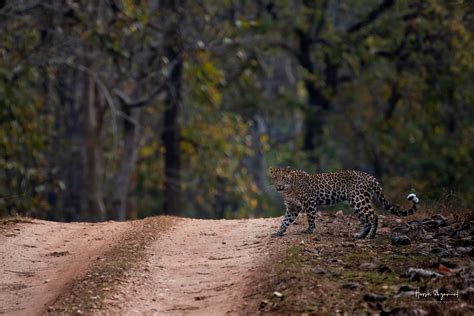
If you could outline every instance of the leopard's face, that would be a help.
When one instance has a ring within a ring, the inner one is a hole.
[[[290,191],[292,186],[290,180],[290,172],[288,169],[280,168],[272,168],[274,167],[270,168],[270,174],[272,182],[276,190],[282,193]]]

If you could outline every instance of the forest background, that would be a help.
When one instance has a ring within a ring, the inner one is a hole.
[[[418,194],[426,206],[467,208],[474,202],[472,185],[474,73],[473,1],[417,0],[327,0],[313,1],[255,0],[194,1],[178,0],[0,0],[0,217],[19,214],[60,221],[126,219],[162,214],[210,218],[233,218],[279,215],[284,211],[279,197],[268,183],[268,166],[290,166],[317,173],[356,168],[378,176],[391,200],[400,203],[410,190]]]

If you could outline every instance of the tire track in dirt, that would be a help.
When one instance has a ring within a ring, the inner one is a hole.
[[[37,220],[31,220],[30,222],[14,224],[11,228],[0,231],[0,314],[17,315],[39,315],[45,312],[49,305],[53,303],[57,297],[67,291],[76,277],[85,272],[90,264],[117,242],[128,228],[131,222],[79,223],[60,223]]]
[[[210,315],[235,314],[242,310],[244,302],[243,295],[252,283],[252,275],[260,265],[264,263],[270,246],[274,241],[269,235],[279,225],[280,217],[271,219],[223,220],[208,220],[182,219],[168,231],[160,235],[158,239],[147,248],[147,260],[129,277],[128,281],[119,288],[118,293],[106,301],[107,309],[101,312],[105,314],[179,314]]]

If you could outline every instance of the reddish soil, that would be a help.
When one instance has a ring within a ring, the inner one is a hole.
[[[236,312],[245,308],[244,294],[247,288],[252,285],[255,270],[265,262],[270,246],[277,241],[270,238],[270,233],[276,229],[280,221],[279,217],[274,219],[219,220],[169,219],[171,228],[152,230],[153,237],[143,238],[142,234],[149,234],[154,220],[134,222],[78,223],[59,223],[36,220],[29,220],[20,223],[7,221],[0,225],[0,263],[3,269],[0,279],[0,314],[17,315],[39,315],[51,312],[55,314],[65,312],[102,314],[157,313],[176,314],[189,313],[206,315]],[[123,275],[117,278],[116,272],[109,272],[110,265],[123,265],[123,259],[116,257],[132,256],[133,267],[125,269]],[[119,251],[131,245],[133,249],[144,248],[136,258],[133,250]],[[89,281],[93,279],[110,278],[119,279],[118,283],[100,280]],[[104,301],[90,303],[91,298],[96,299],[105,295]],[[145,246],[139,243],[146,239]]]
[[[32,220],[21,223],[6,222],[0,226],[0,266],[2,270],[0,277],[0,314],[17,315],[30,315],[41,314],[46,311],[47,307],[55,301],[58,296],[68,291],[74,279],[86,270],[91,263],[118,241],[130,223],[107,222],[98,224],[84,223],[59,223],[36,220]]]
[[[175,226],[159,237],[146,251],[148,259],[141,263],[141,269],[132,274],[128,281],[120,287],[119,293],[107,301],[105,313],[128,314],[175,314],[214,315],[234,314],[243,309],[246,303],[243,296],[248,286],[252,284],[255,268],[262,265],[268,255],[268,247],[276,241],[270,238],[270,232],[276,229],[280,219],[218,220],[181,219]]]

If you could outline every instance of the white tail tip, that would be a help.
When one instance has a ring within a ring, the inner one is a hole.
[[[412,193],[413,194],[409,194],[407,197],[408,200],[412,201],[416,204],[419,203],[419,199],[416,195]]]

